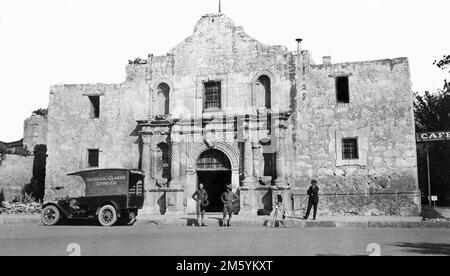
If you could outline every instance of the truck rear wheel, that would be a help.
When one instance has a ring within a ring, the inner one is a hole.
[[[98,217],[99,223],[103,226],[109,227],[114,225],[117,221],[117,212],[115,208],[111,205],[105,205],[99,210]]]
[[[56,225],[59,221],[61,217],[60,211],[59,210],[56,206],[52,205],[48,205],[42,210],[41,215],[41,219],[44,225],[47,226],[51,226]]]

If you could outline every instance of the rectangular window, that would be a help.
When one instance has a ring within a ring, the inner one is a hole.
[[[204,111],[210,110],[214,110],[221,109],[221,82],[206,82],[208,83],[204,83],[205,89]]]
[[[264,176],[272,176],[272,177],[276,175],[275,169],[276,167],[276,154],[274,153],[263,153],[264,163]]]
[[[89,149],[88,152],[88,167],[90,168],[94,168],[99,167],[99,150],[97,149]]]
[[[336,83],[336,91],[337,103],[349,103],[350,99],[349,94],[349,80],[348,76],[340,76],[342,77],[337,77],[335,81]]]
[[[93,118],[99,118],[100,114],[100,97],[98,96],[89,96],[89,98],[91,105],[91,110],[90,117]]]
[[[345,138],[343,139],[342,140],[342,146],[343,160],[355,160],[359,159],[358,148],[358,139],[356,138]]]

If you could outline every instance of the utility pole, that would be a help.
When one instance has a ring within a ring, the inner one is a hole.
[[[429,206],[432,206],[431,195],[431,185],[430,168],[430,164],[429,151],[429,147],[430,146],[426,145],[427,163],[427,167],[428,185],[428,196]]]
[[[219,0],[219,13],[221,13],[221,0]]]

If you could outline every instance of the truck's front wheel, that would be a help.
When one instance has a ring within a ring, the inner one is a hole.
[[[61,215],[59,210],[56,206],[52,205],[48,205],[42,210],[41,215],[41,219],[44,225],[47,226],[51,226],[55,225],[59,222]]]
[[[115,208],[111,205],[105,205],[99,210],[98,217],[99,223],[103,226],[108,226],[106,227],[113,226],[117,221],[117,212]]]

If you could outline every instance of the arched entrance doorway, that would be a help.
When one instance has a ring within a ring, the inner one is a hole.
[[[210,204],[205,211],[210,212],[221,212],[223,208],[223,204],[220,197],[225,190],[226,185],[231,183],[231,165],[229,160],[225,154],[221,151],[213,149],[209,149],[202,153],[198,159],[196,168],[198,179],[198,184],[203,183],[208,194]]]

